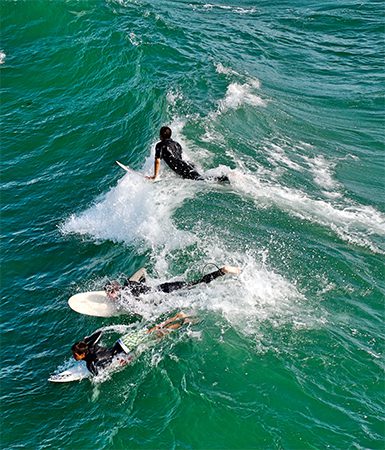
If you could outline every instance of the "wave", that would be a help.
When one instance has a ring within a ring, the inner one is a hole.
[[[256,174],[240,172],[231,178],[232,184],[237,191],[254,199],[256,206],[269,206],[273,205],[293,216],[327,227],[337,234],[340,238],[348,242],[369,248],[376,253],[385,253],[385,249],[380,248],[377,244],[370,239],[371,235],[385,236],[385,217],[373,207],[351,203],[335,205],[325,200],[314,199],[300,190],[286,187],[276,183],[267,181],[261,181]]]
[[[258,9],[254,7],[246,8],[236,6],[226,5],[214,4],[206,3],[208,4],[198,5],[191,5],[194,11],[195,10],[199,9],[201,10],[210,11],[215,9],[227,11],[242,15],[247,14],[252,14],[256,12],[257,10]]]
[[[218,114],[223,113],[231,109],[237,109],[244,105],[248,105],[256,107],[265,107],[268,102],[257,95],[253,92],[255,89],[259,89],[260,85],[256,80],[254,83],[248,83],[242,84],[236,83],[232,83],[228,86],[226,94],[224,99],[220,100],[218,110]]]

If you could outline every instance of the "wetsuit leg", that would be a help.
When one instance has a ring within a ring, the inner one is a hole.
[[[204,177],[196,170],[194,165],[190,163],[183,160],[178,160],[174,166],[173,170],[184,179],[199,180],[204,180]]]
[[[191,170],[185,173],[181,176],[186,179],[197,180],[204,180],[204,177],[200,174],[194,169]]]
[[[199,280],[195,282],[191,283],[191,285],[195,285],[201,283],[209,283],[215,279],[226,274],[221,270],[223,269],[218,269],[218,270],[205,275]]]
[[[223,269],[218,269],[217,271],[204,275],[200,280],[193,282],[188,283],[183,281],[171,282],[167,282],[157,286],[157,290],[168,293],[181,289],[193,286],[202,283],[209,283],[215,279],[226,274],[221,270]]]
[[[189,283],[182,281],[177,281],[175,282],[167,282],[160,285],[158,285],[156,289],[166,293],[174,292],[173,291],[181,289],[190,285]]]

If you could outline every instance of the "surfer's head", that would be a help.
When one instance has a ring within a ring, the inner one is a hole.
[[[81,360],[83,360],[85,358],[88,351],[88,347],[87,343],[83,341],[79,341],[73,345],[71,349],[73,354],[74,359],[78,361]]]
[[[172,134],[172,130],[169,127],[165,126],[160,128],[160,139],[163,140],[170,139]]]
[[[121,285],[116,281],[109,281],[109,282],[105,284],[104,289],[109,299],[114,299],[118,298],[119,293],[121,289]]]

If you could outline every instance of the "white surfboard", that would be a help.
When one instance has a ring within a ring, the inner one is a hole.
[[[70,308],[79,313],[82,314],[99,317],[111,317],[120,315],[125,313],[122,309],[120,309],[118,304],[114,303],[114,301],[109,299],[104,291],[93,291],[89,292],[79,293],[71,297],[68,301]]]
[[[139,176],[143,177],[145,176],[141,173],[134,170],[118,161],[116,161],[116,165],[117,163],[121,168],[127,172],[129,172],[135,174]]]
[[[68,301],[69,306],[75,311],[82,314],[99,317],[112,317],[124,314],[129,314],[129,312],[121,308],[118,302],[108,298],[107,294],[103,291],[91,291],[89,292],[79,293],[72,296]],[[145,268],[141,268],[128,279],[136,282],[145,281],[147,273]]]
[[[84,361],[79,361],[72,364],[74,365],[65,370],[54,374],[49,377],[48,381],[55,383],[65,383],[79,381],[91,378],[95,376],[88,370]],[[134,354],[130,354],[118,353],[112,360],[110,365],[103,369],[96,377],[102,376],[106,373],[112,373],[117,371],[133,361],[134,357]]]
[[[80,361],[77,362],[71,367],[64,371],[51,375],[48,379],[48,381],[56,383],[73,382],[78,381],[89,378],[93,375],[88,370],[86,366],[85,362]]]

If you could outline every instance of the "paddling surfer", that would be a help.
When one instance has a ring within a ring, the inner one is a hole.
[[[160,129],[160,142],[157,143],[155,148],[154,175],[145,177],[154,181],[158,176],[160,169],[160,162],[162,158],[168,166],[176,173],[184,179],[199,180],[212,180],[220,182],[229,182],[228,176],[206,177],[198,172],[193,164],[184,160],[182,156],[182,148],[180,144],[172,139],[171,140],[172,130],[168,127],[165,126]]]
[[[145,344],[157,337],[159,338],[182,326],[191,322],[191,317],[181,312],[157,325],[148,329],[143,328],[138,330],[131,331],[125,334],[111,347],[104,347],[98,344],[104,331],[98,331],[89,336],[84,337],[81,341],[77,342],[71,347],[73,358],[77,361],[85,360],[88,371],[97,376],[99,372],[110,365],[115,357],[121,365],[127,364],[133,359],[135,351],[140,345]]]
[[[219,268],[215,271],[205,275],[198,280],[192,282],[182,281],[166,282],[153,287],[148,286],[146,283],[146,274],[145,269],[142,269],[133,276],[126,279],[122,285],[116,281],[112,281],[107,283],[104,288],[107,295],[111,300],[117,299],[121,293],[127,292],[135,297],[151,292],[158,291],[168,293],[185,288],[191,287],[201,283],[208,283],[221,276],[228,274],[238,275],[240,272],[240,268],[226,265],[221,268]]]

